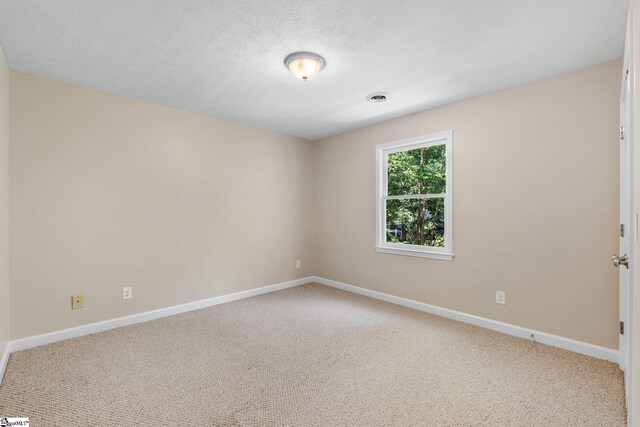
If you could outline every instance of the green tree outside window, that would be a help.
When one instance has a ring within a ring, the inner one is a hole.
[[[386,200],[386,241],[392,243],[402,243],[422,246],[445,247],[445,219],[444,196],[446,192],[446,149],[445,144],[422,148],[389,153],[387,160],[387,196],[420,196],[415,198],[407,197]]]

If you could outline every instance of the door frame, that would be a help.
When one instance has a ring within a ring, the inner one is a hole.
[[[628,255],[629,269],[619,266],[620,312],[620,321],[624,323],[624,334],[620,334],[619,364],[624,373],[624,383],[628,426],[632,425],[632,416],[633,342],[632,338],[633,312],[633,292],[635,256],[635,249],[638,244],[638,216],[634,202],[634,181],[638,173],[634,168],[635,145],[634,134],[634,126],[635,70],[634,53],[635,21],[632,13],[628,13],[625,35],[624,55],[620,96],[620,213],[620,224],[624,226],[624,238],[620,237],[619,255]]]

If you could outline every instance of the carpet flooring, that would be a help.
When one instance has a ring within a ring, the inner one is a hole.
[[[622,375],[617,365],[316,284],[310,284],[282,291],[14,353],[10,358],[0,390],[0,416],[30,417],[32,426],[182,425],[187,426],[561,426],[625,426],[625,417]]]

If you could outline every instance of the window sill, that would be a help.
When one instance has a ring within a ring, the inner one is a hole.
[[[439,260],[452,261],[455,255],[449,253],[433,252],[401,248],[394,248],[379,246],[374,247],[378,253],[383,253],[417,257],[435,259]]]

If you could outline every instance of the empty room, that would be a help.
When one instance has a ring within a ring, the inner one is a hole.
[[[0,426],[227,426],[640,427],[640,289],[640,162],[640,145],[635,147],[635,123],[640,123],[640,84],[640,0],[404,0],[396,1],[180,0],[0,0]]]

